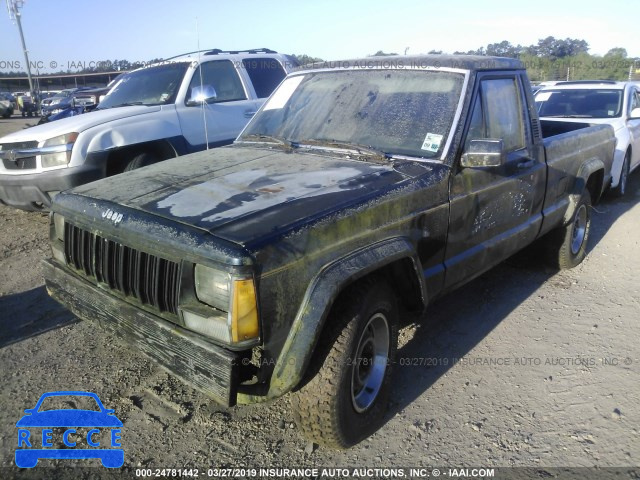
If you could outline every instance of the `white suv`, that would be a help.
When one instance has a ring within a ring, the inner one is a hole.
[[[590,81],[561,82],[538,91],[534,97],[541,120],[568,121],[574,122],[578,119],[584,119],[585,123],[594,124],[610,124],[614,128],[617,142],[611,174],[611,192],[619,196],[625,195],[628,174],[640,165],[640,85],[635,82]]]
[[[16,132],[0,139],[0,202],[19,208],[30,210],[47,208],[53,196],[59,191],[125,171],[184,154],[232,143],[248,121],[289,71],[298,65],[294,58],[265,49],[233,52],[217,50],[193,52],[132,71],[120,78],[94,111]]]

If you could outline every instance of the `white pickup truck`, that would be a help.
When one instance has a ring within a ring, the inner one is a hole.
[[[585,125],[608,124],[614,128],[616,139],[616,146],[612,168],[604,175],[610,177],[610,190],[614,195],[624,196],[629,173],[640,166],[640,85],[633,82],[595,81],[569,81],[559,83],[539,90],[535,96],[535,102],[541,120],[549,120],[571,122],[578,128],[577,120],[584,119]]]
[[[130,72],[117,82],[95,111],[16,132],[0,139],[0,202],[18,208],[29,210],[48,209],[54,195],[66,189],[173,157],[231,143],[279,83],[297,64],[294,58],[265,49],[232,52],[217,50],[193,52]]]

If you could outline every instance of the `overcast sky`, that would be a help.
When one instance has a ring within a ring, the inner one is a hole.
[[[504,40],[515,44],[530,45],[545,37],[585,39],[590,47],[590,53],[602,55],[615,46],[626,48],[630,56],[640,56],[640,30],[636,0],[534,0],[526,2],[490,0],[418,0],[412,1],[340,0],[293,1],[275,0],[147,0],[26,0],[22,9],[22,22],[31,62],[38,62],[41,74],[76,67],[79,62],[121,59],[141,61],[172,56],[201,48],[241,49],[266,47],[285,53],[305,54],[330,60],[367,56],[378,51],[418,54],[434,49],[450,53],[469,50]],[[0,11],[0,71],[9,71],[18,61],[24,70],[24,61],[17,28],[5,9]]]

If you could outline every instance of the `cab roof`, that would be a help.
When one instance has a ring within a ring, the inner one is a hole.
[[[512,58],[470,55],[411,55],[373,56],[346,60],[324,61],[305,65],[298,70],[314,70],[328,68],[375,68],[404,69],[429,67],[442,68],[449,68],[473,71],[496,70],[520,70],[525,68],[520,60]]]

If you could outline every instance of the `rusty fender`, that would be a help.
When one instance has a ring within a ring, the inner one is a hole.
[[[423,305],[426,306],[427,296],[420,262],[410,241],[404,238],[393,238],[367,247],[335,261],[323,268],[310,284],[305,295],[276,364],[271,381],[268,397],[272,398],[282,395],[296,387],[302,380],[334,301],[347,285],[380,268],[402,259],[410,259],[415,274],[420,286]]]

